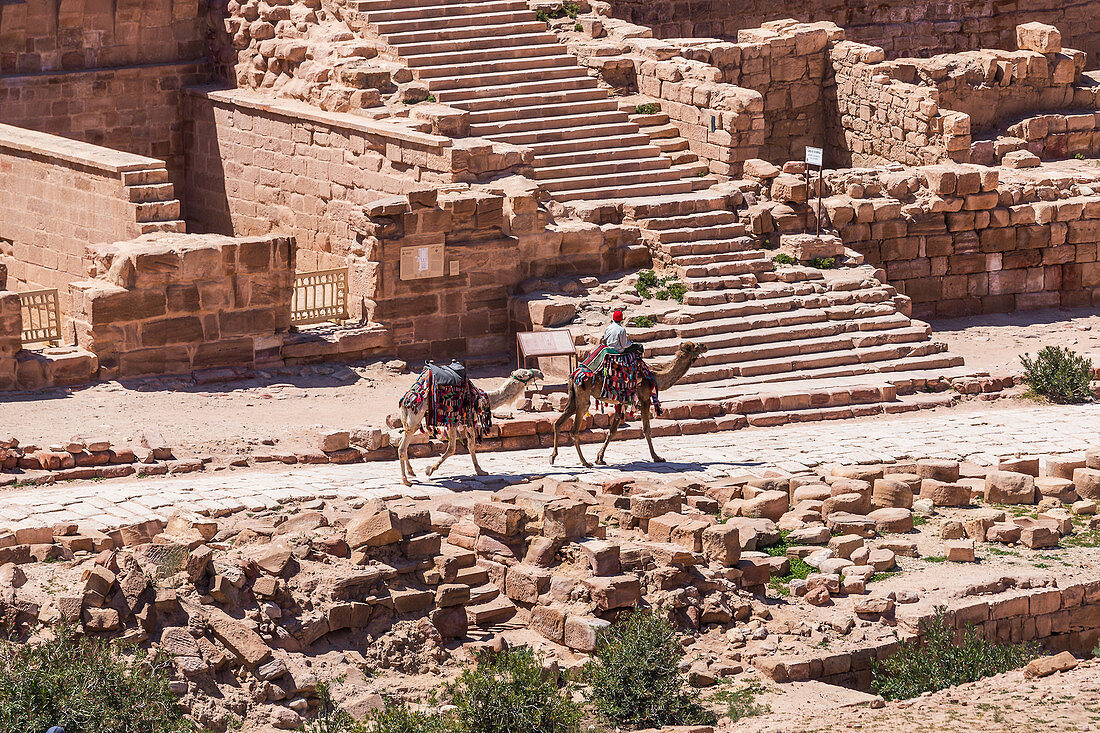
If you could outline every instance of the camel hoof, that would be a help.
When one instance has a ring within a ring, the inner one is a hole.
[[[425,472],[427,477],[431,477],[435,471],[434,467],[429,467]]]
[[[655,456],[654,458],[654,462],[658,463],[662,463],[666,462],[664,458],[663,457]]]
[[[596,465],[607,465],[604,459],[602,458],[597,458],[595,462]]]
[[[487,471],[481,470],[476,470],[475,472],[477,476],[485,476],[489,475]]]
[[[403,477],[402,482],[405,486],[411,487],[413,483],[406,478],[404,478]]]

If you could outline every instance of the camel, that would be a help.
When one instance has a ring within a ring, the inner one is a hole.
[[[586,388],[578,387],[571,379],[569,383],[569,400],[563,413],[555,422],[553,428],[553,451],[549,460],[552,465],[557,457],[560,428],[570,416],[574,417],[570,432],[579,457],[585,467],[593,466],[584,458],[579,439],[579,430],[584,417],[588,414],[590,403],[594,395],[600,395],[603,390],[603,374],[596,374],[592,384]],[[691,366],[708,348],[702,344],[686,341],[680,344],[672,361],[662,368],[652,370],[657,382],[659,392],[669,388],[681,379]],[[644,435],[654,462],[665,462],[654,450],[650,424],[652,400],[649,385],[639,380],[636,389]],[[609,431],[596,459],[597,464],[605,465],[604,457],[606,449],[616,433],[621,421],[621,411],[617,410],[612,419]]]
[[[520,369],[511,373],[510,377],[498,389],[486,392],[491,410],[509,404],[522,394],[530,382],[544,379],[543,373],[536,369]],[[401,464],[402,481],[407,487],[412,485],[409,477],[416,478],[408,456],[408,449],[414,433],[420,426],[425,418],[427,409],[426,400],[423,409],[417,412],[402,405],[399,410],[404,432],[399,448],[399,460]],[[425,471],[429,477],[441,466],[444,461],[456,452],[458,436],[460,429],[464,434],[475,471],[478,476],[487,475],[478,462],[476,450],[476,437],[474,427],[462,425],[447,425],[447,448],[437,462]]]

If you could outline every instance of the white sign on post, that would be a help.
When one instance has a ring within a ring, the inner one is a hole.
[[[823,149],[814,147],[805,147],[805,160],[806,164],[811,166],[822,167],[823,163]]]

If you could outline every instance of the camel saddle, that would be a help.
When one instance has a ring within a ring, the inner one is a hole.
[[[426,362],[426,367],[431,371],[433,383],[439,387],[459,387],[465,384],[468,380],[465,365],[455,359],[448,365],[440,365],[430,361]]]

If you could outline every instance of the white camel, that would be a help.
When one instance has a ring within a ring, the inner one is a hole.
[[[414,432],[419,428],[425,418],[430,400],[425,398],[419,411],[415,411],[405,406],[403,399],[400,409],[400,416],[404,431],[398,451],[403,483],[407,486],[412,485],[409,477],[416,478],[408,454]],[[523,393],[529,382],[545,379],[543,373],[536,369],[520,369],[511,373],[510,377],[497,389],[486,392],[491,410],[510,404]],[[425,471],[429,477],[442,465],[444,461],[456,452],[458,439],[460,431],[464,434],[475,471],[478,476],[487,475],[478,462],[476,448],[476,426],[451,424],[447,426],[446,438],[448,446],[437,462]]]

